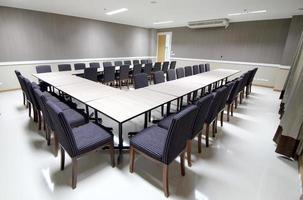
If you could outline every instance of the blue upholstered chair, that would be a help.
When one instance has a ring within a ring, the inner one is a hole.
[[[246,97],[251,93],[251,89],[253,80],[258,69],[259,68],[255,68],[251,70],[250,73],[250,74],[247,81],[246,86]]]
[[[90,122],[76,127],[72,128],[68,122],[69,116],[52,101],[46,101],[46,107],[48,111],[53,122],[55,131],[58,137],[59,142],[61,151],[61,170],[64,170],[65,156],[66,151],[72,159],[72,189],[76,188],[77,181],[77,177],[78,159],[83,155],[96,150],[104,146],[109,146],[112,165],[113,167],[115,166],[114,151],[113,138],[112,134],[108,132],[104,129],[95,124]]]
[[[58,71],[71,71],[71,65],[69,64],[59,64],[58,67]]]
[[[142,64],[135,64],[133,67],[133,73],[132,74],[133,76],[141,73],[142,71]]]
[[[161,69],[161,62],[155,62],[154,66],[152,71],[155,72],[162,70]]]
[[[91,62],[90,64],[89,62],[89,67],[92,68],[100,68],[100,63],[98,62]]]
[[[133,65],[141,64],[140,63],[140,61],[138,60],[133,60]]]
[[[39,73],[45,73],[52,72],[51,67],[50,65],[39,65],[41,66],[36,66],[36,72]]]
[[[130,60],[126,60],[122,63],[124,63],[124,65],[132,65],[131,61]]]
[[[168,68],[172,69],[175,69],[176,67],[176,61],[171,61],[170,63],[170,67]]]
[[[74,65],[74,69],[77,70],[82,70],[86,68],[86,67],[85,63],[75,63]]]
[[[192,142],[194,138],[198,135],[198,152],[201,153],[201,145],[202,131],[204,123],[204,122],[209,111],[210,105],[213,99],[213,94],[209,94],[194,102],[198,109],[198,112],[196,117],[194,121],[193,129],[188,139],[187,144],[187,155],[188,165],[191,166],[191,156]],[[158,126],[166,129],[170,129],[169,128],[172,122],[172,120],[176,114],[172,114],[162,120],[158,123]]]
[[[158,72],[154,72],[154,84],[162,83],[165,82],[165,76],[163,71],[156,71]]]
[[[122,61],[114,61],[114,66],[122,66],[123,65]]]
[[[23,97],[23,105],[26,105],[26,100],[25,87],[20,77],[21,75],[21,73],[17,70],[15,70],[15,73],[21,88]]]
[[[184,68],[178,68],[176,69],[177,79],[185,77],[185,75]]]
[[[102,80],[103,84],[107,84],[111,85],[115,83],[115,66],[105,66],[104,69],[103,82]],[[104,63],[103,64],[104,66]]]
[[[125,83],[129,89],[129,77],[130,69],[129,65],[121,65],[120,68],[118,75],[118,80],[120,89],[122,88],[122,84]]]
[[[207,63],[205,65],[205,71],[207,71],[205,72],[210,71],[210,65],[211,64]]]
[[[241,101],[239,101],[241,105],[244,97],[245,89],[245,87],[246,85],[250,75],[250,72],[249,71],[245,73],[240,77],[243,77],[243,79],[240,86],[239,87],[238,95],[240,100]],[[235,108],[237,108],[238,103],[237,99],[236,101]]]
[[[98,82],[98,74],[97,72],[98,68],[85,68],[84,71],[84,76],[82,76],[86,79],[93,81]]]
[[[147,63],[144,65],[143,72],[143,73],[147,74],[148,78],[148,80],[150,80],[151,82],[152,78],[152,70],[153,64],[151,63]]]
[[[167,81],[176,80],[176,73],[175,69],[169,69],[167,72],[166,77]]]
[[[192,105],[175,115],[173,118],[169,129],[162,128],[156,125],[146,128],[130,139],[130,172],[133,173],[134,169],[134,165],[135,153],[140,153],[153,160],[159,163],[163,164],[163,187],[165,196],[168,197],[169,195],[168,178],[168,167],[170,163],[174,160],[180,155],[181,159],[180,165],[181,167],[181,175],[185,176],[184,157],[186,147],[186,143],[192,131],[193,126],[198,110],[197,106]]]
[[[149,86],[148,85],[148,78],[147,74],[143,73],[139,73],[141,74],[134,75],[134,88],[137,89],[141,88]]]
[[[205,65],[203,64],[199,64],[200,73],[206,72],[205,71]]]
[[[200,69],[198,65],[194,65],[193,68],[193,75],[195,75],[201,73],[200,70]]]
[[[194,75],[193,74],[193,71],[191,66],[186,66],[185,68],[184,66],[185,73],[185,77],[190,76]]]
[[[103,66],[104,68],[107,67],[114,66],[111,64],[113,63],[109,61],[107,62],[103,62]]]
[[[162,69],[163,72],[166,73],[169,67],[169,63],[170,62],[167,61],[163,62]]]
[[[229,119],[230,113],[232,117],[233,115],[233,109],[235,102],[235,101],[238,97],[238,95],[239,87],[240,87],[243,80],[243,78],[238,78],[234,80],[234,86],[233,86],[229,95],[226,102],[227,106],[227,121],[229,121]]]

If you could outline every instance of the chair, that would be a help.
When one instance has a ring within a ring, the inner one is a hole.
[[[141,64],[140,63],[140,61],[138,60],[133,60],[133,65]]]
[[[169,62],[165,61],[167,62],[163,62],[162,69],[162,71],[166,73],[169,67]]]
[[[194,75],[193,74],[193,71],[191,66],[186,66],[185,68],[184,66],[185,73],[185,77],[190,76]]]
[[[114,61],[114,65],[117,66],[122,66],[123,65],[122,61]]]
[[[200,73],[206,72],[205,71],[205,65],[203,64],[199,64]]]
[[[251,93],[251,89],[253,80],[258,69],[259,68],[254,68],[253,71],[252,69],[246,85],[246,97]]]
[[[89,67],[92,68],[100,68],[100,63],[98,62],[91,62],[93,63],[89,63]]]
[[[146,128],[130,139],[130,164],[129,169],[132,174],[134,170],[135,153],[139,153],[152,160],[163,165],[163,188],[165,196],[167,197],[169,196],[169,192],[168,175],[169,165],[180,155],[181,160],[180,164],[181,170],[181,175],[184,176],[185,174],[184,157],[187,139],[189,138],[189,135],[192,131],[193,125],[198,111],[197,106],[191,105],[173,117],[172,122],[168,130],[160,127],[156,125]]]
[[[134,75],[134,88],[137,89],[141,88],[149,86],[148,85],[148,78],[147,74],[143,73],[139,73],[141,74]]]
[[[112,166],[113,167],[115,166],[114,151],[113,142],[113,138],[112,134],[103,129],[97,125],[93,123],[89,122],[89,123],[72,128],[67,121],[68,117],[57,105],[50,101],[47,101],[47,108],[50,114],[51,118],[54,123],[54,127],[59,140],[61,152],[61,170],[64,170],[65,158],[65,152],[67,152],[72,159],[72,188],[75,189],[76,188],[77,180],[78,161],[81,156],[88,153],[96,150],[103,146],[109,146],[110,150],[110,154]]]
[[[156,62],[154,65],[153,70],[154,71],[152,72],[161,71],[161,62]]]
[[[58,71],[71,71],[71,65],[69,64],[59,64],[58,67]]]
[[[120,90],[124,81],[125,82],[126,82],[128,89],[129,87],[129,72],[130,70],[129,65],[122,65],[121,67],[120,65],[119,76],[119,84]]]
[[[21,77],[20,79],[21,73],[17,70],[15,70],[15,73],[21,88],[23,97],[23,105],[26,105],[26,100],[27,102],[26,98],[25,89],[24,87],[25,87],[22,82]]]
[[[77,70],[82,70],[86,68],[86,67],[85,63],[75,63],[74,65],[74,69]]]
[[[152,71],[152,63],[149,63],[145,64],[145,65],[143,69],[143,73],[147,74],[148,75],[148,79],[151,80],[152,78],[152,73],[151,75]]]
[[[104,69],[103,83],[106,84],[113,84],[115,81],[115,66],[105,66]]]
[[[239,88],[240,87],[243,80],[243,78],[239,78],[233,81],[235,81],[235,82],[233,87],[228,97],[226,102],[227,106],[227,121],[229,121],[229,116],[231,112],[231,116],[233,116],[233,107],[235,103],[235,99],[238,98],[238,94]]]
[[[112,63],[113,62],[103,62],[103,66],[104,68],[107,67],[113,66]]]
[[[194,121],[193,129],[187,142],[187,155],[188,165],[190,166],[192,165],[191,160],[191,156],[192,142],[194,138],[198,135],[198,152],[201,153],[201,145],[202,131],[205,119],[208,113],[210,105],[213,99],[213,94],[209,94],[201,98],[194,103],[198,108],[198,112],[195,120]],[[167,129],[169,128],[172,122],[172,120],[176,114],[172,114],[170,115],[159,122],[157,126]]]
[[[178,68],[176,69],[177,79],[185,77],[185,75],[184,68]]]
[[[144,59],[142,59],[141,62],[141,64],[147,64],[148,62],[148,60]]]
[[[39,73],[45,73],[52,72],[51,67],[50,65],[39,65],[41,66],[36,66],[36,72]]]
[[[152,63],[154,62],[150,59],[147,59],[147,63]]]
[[[249,80],[250,72],[247,72],[245,73],[240,77],[243,77],[243,81],[242,82],[240,87],[239,85],[239,92],[238,90],[240,102],[241,105],[244,97],[244,93],[245,87],[247,83],[248,78]],[[236,98],[236,102],[235,106],[237,109],[238,102]]]
[[[176,65],[176,61],[171,61],[170,64],[170,69],[175,69]]]
[[[205,65],[205,71],[207,71],[205,72],[210,71],[210,65],[211,64],[207,63]]]
[[[176,80],[176,74],[175,69],[169,69],[167,72],[167,77],[166,75],[167,81]]]
[[[92,81],[98,82],[98,75],[97,70],[99,69],[95,68],[85,68],[84,71],[84,78]]]
[[[142,64],[135,64],[133,68],[133,76],[141,73],[142,71]]]
[[[124,65],[132,65],[130,60],[125,60],[124,63]]]
[[[193,75],[195,75],[201,73],[200,70],[200,69],[198,65],[194,65],[193,68]]]
[[[160,83],[165,82],[165,76],[163,71],[156,71],[158,72],[154,72],[154,84],[156,84]]]

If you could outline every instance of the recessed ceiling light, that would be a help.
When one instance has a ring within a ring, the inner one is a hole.
[[[228,14],[228,16],[237,16],[241,15],[254,14],[265,13],[268,11],[266,10],[261,10],[251,11],[247,11],[245,8],[244,12],[234,13]]]
[[[106,13],[106,15],[112,15],[123,12],[128,11],[128,9],[126,8],[122,8],[120,9],[114,10]]]
[[[156,1],[150,1],[151,4],[156,4],[158,2]]]
[[[166,21],[154,22],[154,25],[158,25],[163,24],[173,23],[173,21],[169,20],[171,21]]]

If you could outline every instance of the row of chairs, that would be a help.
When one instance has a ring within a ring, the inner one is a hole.
[[[200,98],[177,113],[172,114],[164,118],[157,124],[142,130],[130,139],[130,162],[129,169],[132,174],[134,170],[134,165],[135,153],[142,154],[154,161],[163,164],[163,188],[165,196],[169,197],[168,174],[168,168],[170,163],[180,155],[181,176],[185,176],[185,170],[184,161],[186,152],[187,156],[188,166],[192,166],[191,158],[192,150],[192,142],[197,135],[198,137],[198,152],[201,153],[201,142],[203,126],[206,125],[205,137],[206,139],[206,146],[209,147],[209,128],[212,123],[213,125],[213,137],[215,137],[215,133],[217,133],[217,120],[220,114],[221,122],[221,126],[223,126],[223,114],[226,104],[230,106],[231,102],[237,101],[238,96],[243,96],[245,86],[247,95],[250,94],[252,81],[257,70],[257,68],[249,71],[238,78],[231,81]]]

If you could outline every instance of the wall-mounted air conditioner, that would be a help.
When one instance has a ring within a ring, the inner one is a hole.
[[[227,28],[229,25],[229,20],[225,18],[223,19],[215,19],[211,20],[197,21],[188,22],[188,27],[193,29],[202,28],[219,27],[223,27]]]

